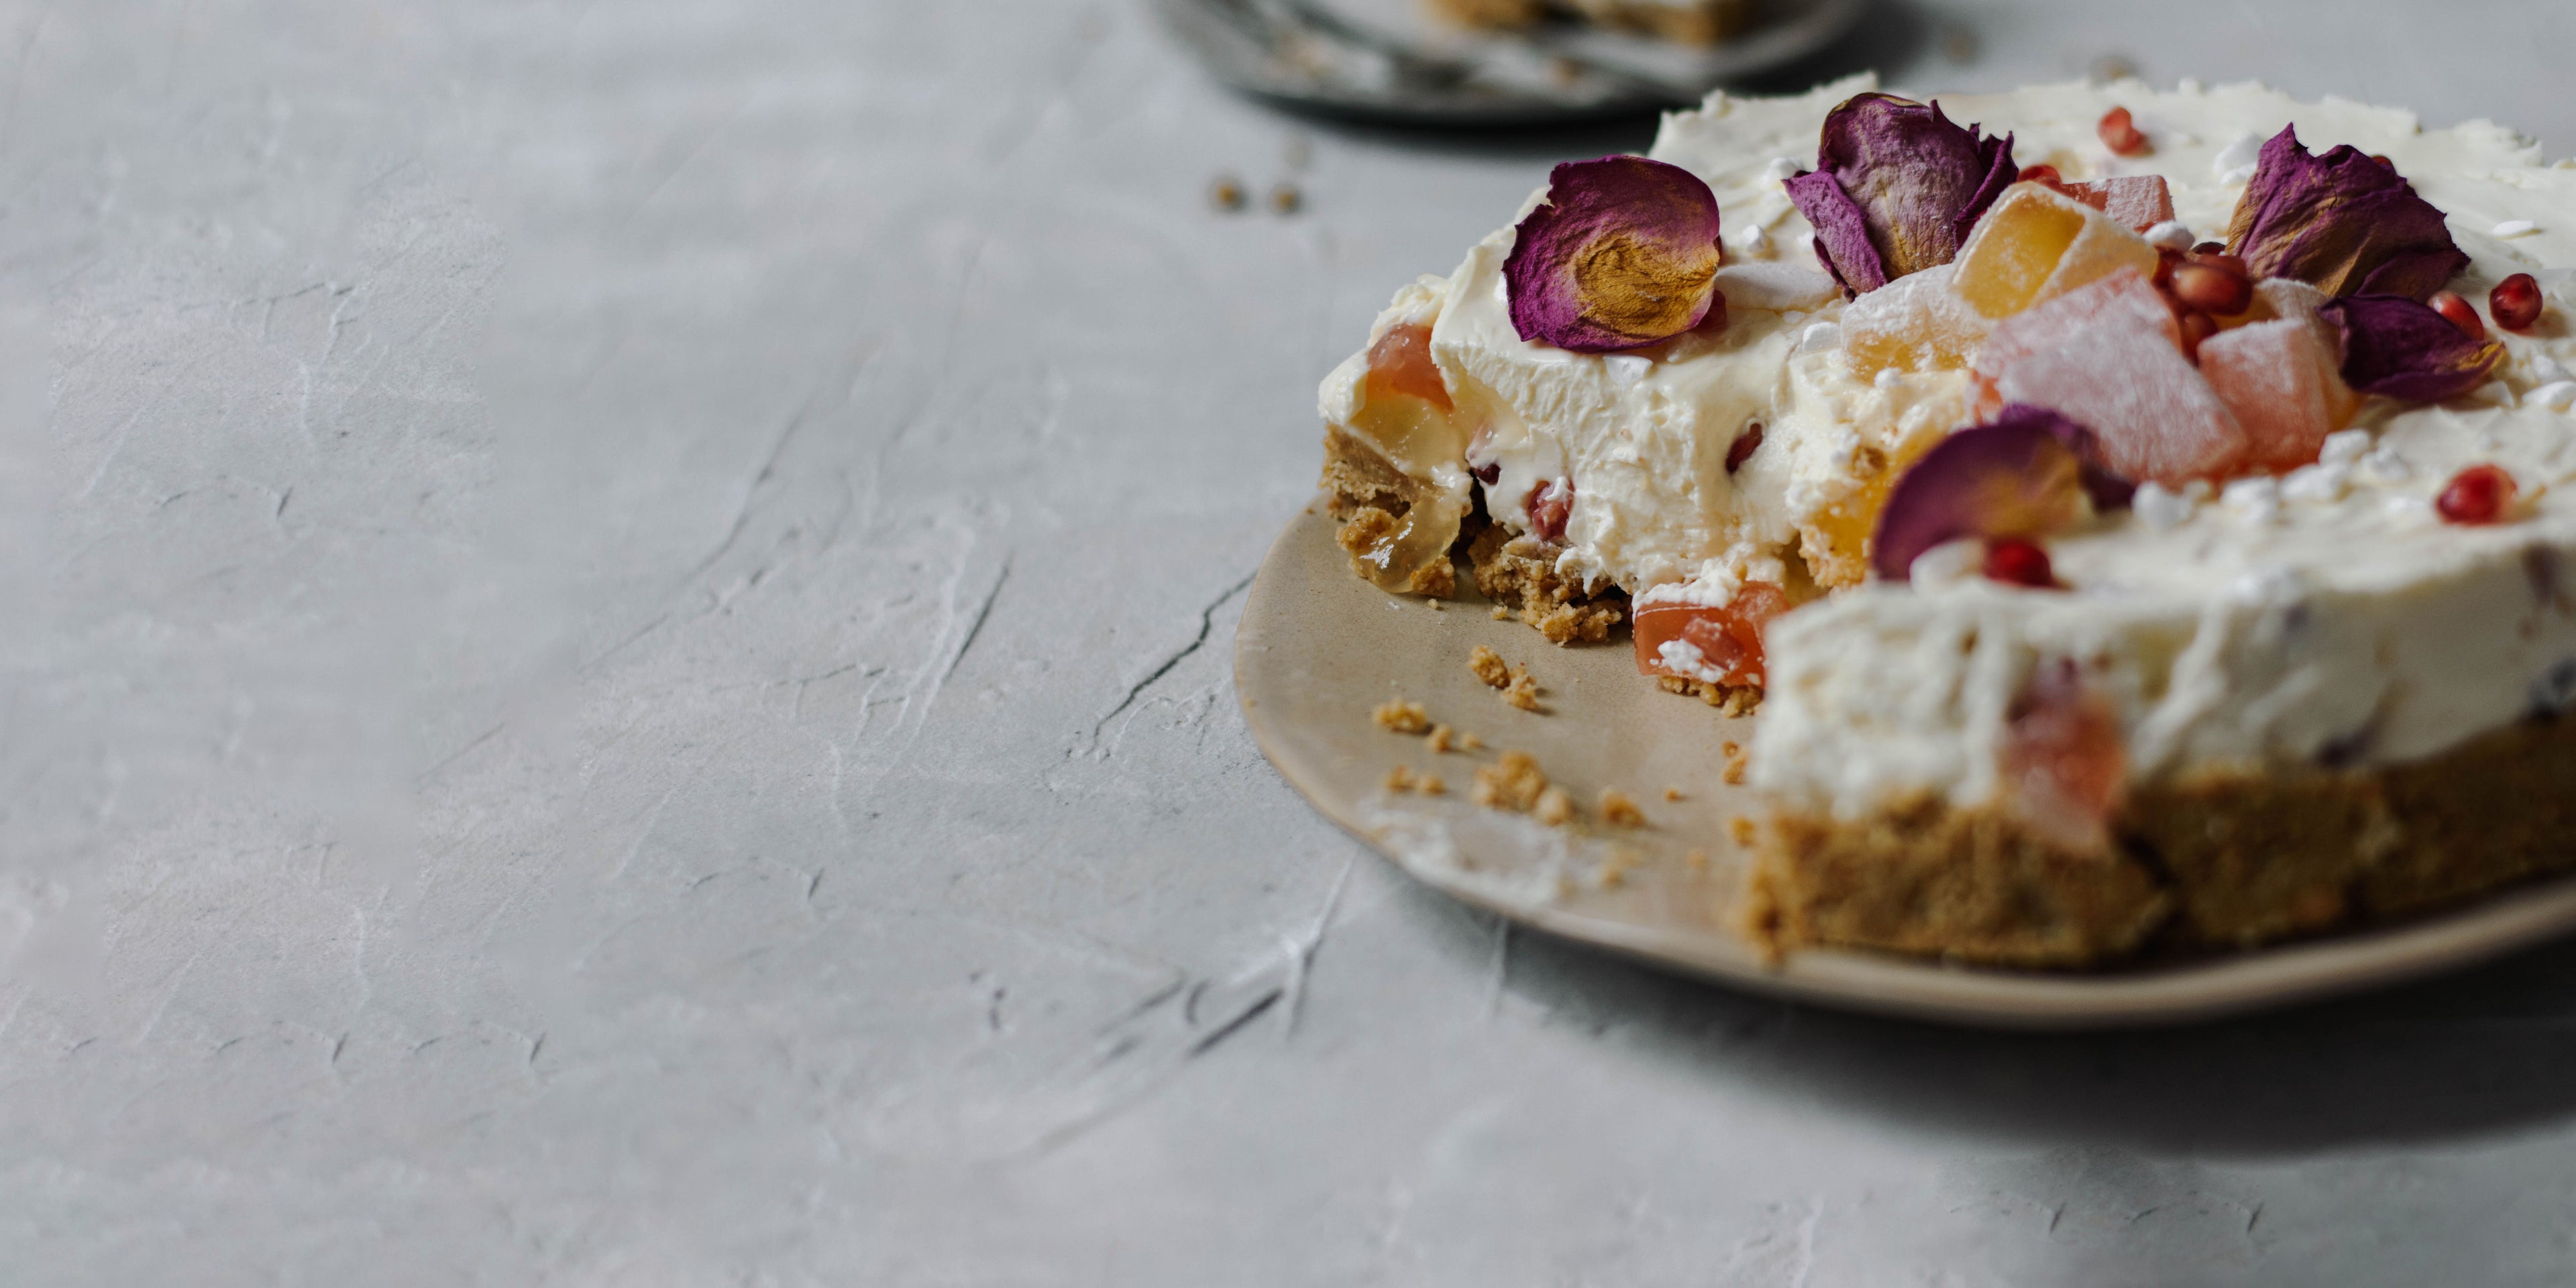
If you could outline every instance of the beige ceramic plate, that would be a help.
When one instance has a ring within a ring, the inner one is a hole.
[[[1726,743],[1750,741],[1751,720],[1727,720],[1699,702],[1663,693],[1636,674],[1627,644],[1559,649],[1519,622],[1496,621],[1474,597],[1439,608],[1382,593],[1352,575],[1319,505],[1292,522],[1273,547],[1250,591],[1238,637],[1235,677],[1249,726],[1273,764],[1319,809],[1430,886],[1521,923],[1750,989],[1871,1011],[1986,1025],[2033,1028],[2113,1027],[2206,1018],[2346,992],[2457,967],[2576,929],[2576,877],[2524,888],[2433,919],[2188,964],[2097,975],[2014,973],[1841,951],[1808,951],[1771,966],[1728,927],[1746,856],[1730,838],[1729,820],[1757,808],[1751,790],[1722,783]],[[1526,751],[1582,805],[1583,823],[1564,830],[1474,806],[1467,798],[1474,770],[1507,748]],[[1371,710],[1395,696],[1425,704],[1431,718],[1482,738],[1484,751],[1441,755],[1373,724]],[[1464,661],[1478,643],[1531,670],[1542,686],[1542,715],[1513,710],[1471,675]],[[1648,815],[1644,829],[1602,827],[1595,806],[1602,788],[1624,790]],[[1389,792],[1383,785],[1394,765],[1443,778],[1446,795]]]

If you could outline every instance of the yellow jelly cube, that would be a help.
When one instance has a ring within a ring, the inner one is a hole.
[[[1987,319],[2000,319],[2129,266],[2151,274],[2157,266],[2157,252],[2142,237],[2085,203],[2033,182],[2013,185],[1979,223],[1957,259],[1956,292]]]
[[[1847,307],[1841,320],[1844,347],[1856,375],[1868,380],[1884,369],[1919,372],[1967,367],[1985,343],[1993,324],[1954,291],[1955,263],[1913,274],[1859,297]]]

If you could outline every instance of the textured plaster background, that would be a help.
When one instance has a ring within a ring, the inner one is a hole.
[[[2576,1254],[2576,949],[2381,998],[2212,1029],[2077,1040],[1952,1033],[1747,1000],[1520,935],[1409,886],[1294,798],[1245,737],[1226,678],[1244,585],[1314,475],[1313,386],[1398,282],[1448,265],[1562,158],[1644,144],[1643,125],[1508,141],[1399,136],[1297,123],[1220,95],[1118,0],[6,0],[0,3],[0,698],[0,1282],[62,1284],[1084,1285],[1365,1284],[1742,1286],[2565,1283]],[[2116,51],[2156,76],[2247,77],[2415,106],[2436,124],[2488,113],[2576,149],[2566,4],[1960,3],[1888,11],[1876,31],[1793,82],[1876,61],[1911,83],[1983,88],[2074,73]],[[1214,214],[1203,193],[1218,171],[1303,189],[1303,214]]]

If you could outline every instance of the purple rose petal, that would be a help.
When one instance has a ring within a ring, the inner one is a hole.
[[[1788,180],[1785,187],[1793,202],[1814,228],[1816,255],[1836,281],[1854,295],[1882,288],[1890,279],[1882,259],[1869,235],[1865,214],[1828,172],[1810,171]]]
[[[2401,295],[2367,294],[2327,302],[2318,308],[2318,316],[2339,329],[2343,346],[2342,376],[2356,391],[2416,402],[2439,402],[2468,393],[2484,384],[2507,353],[2500,341],[2473,339],[2431,307]]]
[[[1503,268],[1510,314],[1519,337],[1580,353],[1614,352],[1658,343],[1696,327],[1708,316],[1715,294],[1714,275],[1721,262],[1719,208],[1707,184],[1684,168],[1636,156],[1616,156],[1557,165],[1552,172],[1548,201],[1523,219]]]
[[[1789,180],[1788,196],[1816,230],[1819,258],[1848,289],[1864,293],[1895,279],[1952,261],[1980,216],[2016,178],[2011,136],[1995,139],[1951,123],[1938,108],[1882,93],[1866,93],[1848,100],[1830,112],[1821,131],[1817,169]]]
[[[2393,170],[2346,144],[2314,157],[2298,140],[2292,125],[2262,147],[2256,172],[2235,211],[2227,237],[2232,251],[2245,259],[2256,278],[2285,277],[2307,281],[2334,295],[2389,294],[2422,301],[2470,263],[2449,235],[2442,211],[2425,201]]]
[[[1916,462],[1897,480],[1879,517],[1872,550],[1872,565],[1882,580],[1909,581],[1912,562],[1931,548],[1959,538],[2042,537],[2073,525],[2082,515],[2082,499],[2097,486],[2123,487],[2107,474],[2087,469],[2080,454],[2090,431],[2046,409],[2017,405],[2006,407],[1994,421],[1954,432]]]

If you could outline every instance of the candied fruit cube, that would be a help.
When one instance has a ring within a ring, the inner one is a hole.
[[[2063,190],[2108,215],[2114,222],[2141,234],[2159,224],[2174,219],[2174,210],[2167,182],[2159,175],[2121,177],[2062,185]]]
[[[2343,426],[2355,410],[2356,398],[2340,376],[2335,351],[2319,337],[2307,320],[2293,317],[2254,323],[2211,336],[2200,345],[2200,372],[2246,433],[2248,444],[2245,466],[2281,472],[2316,461],[2326,436]]]
[[[2013,702],[1999,756],[2000,776],[2014,810],[2043,839],[2072,852],[2100,851],[2111,843],[2108,824],[2123,795],[2128,766],[2118,713],[2104,694],[2086,684],[2074,663],[2062,658],[2040,663]]]
[[[1671,675],[1715,684],[1760,686],[1765,680],[1762,629],[1792,606],[1780,588],[1763,582],[1744,582],[1725,606],[1713,608],[1695,604],[1674,602],[1641,605],[1633,610],[1632,630],[1640,675]]]
[[[2144,273],[2126,268],[1998,322],[1974,365],[1978,374],[1991,382],[2022,359],[2057,346],[2076,329],[2111,315],[2124,316],[2161,333],[2179,349],[2179,331],[2172,310]]]
[[[2245,432],[2208,382],[2172,342],[2171,320],[2155,324],[2124,308],[2108,309],[2067,331],[2054,346],[2015,358],[1993,378],[1996,393],[2004,403],[2026,403],[2051,409],[2095,431],[2103,465],[2125,479],[2173,484],[2224,473],[2245,455]]]
[[[2140,236],[2113,221],[2108,214],[2039,183],[2014,184],[1980,222],[1957,259],[1956,292],[1986,318],[2000,319],[2129,266],[2151,273],[2158,263],[2157,251]]]
[[[1401,395],[1419,399],[1445,413],[1454,410],[1453,401],[1431,354],[1431,327],[1420,322],[1392,326],[1372,345],[1368,353],[1365,393],[1371,398]]]
[[[1846,308],[1841,320],[1844,349],[1856,374],[1867,380],[1886,368],[1915,372],[1965,368],[1982,347],[1992,324],[1952,290],[1956,265],[1950,264],[1913,274],[1860,297]]]

